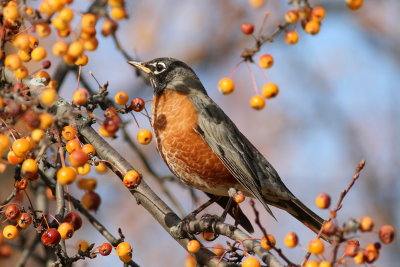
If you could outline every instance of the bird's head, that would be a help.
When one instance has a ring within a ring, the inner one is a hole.
[[[179,91],[183,93],[187,93],[198,92],[206,93],[204,88],[199,79],[192,69],[188,65],[183,62],[173,58],[157,58],[147,62],[133,61],[128,61],[129,64],[133,66],[137,69],[144,72],[148,75],[155,94],[159,94],[166,89]]]

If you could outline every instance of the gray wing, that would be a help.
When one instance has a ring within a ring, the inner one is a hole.
[[[268,212],[274,217],[270,209],[267,204],[273,204],[280,201],[289,199],[293,196],[283,183],[275,170],[271,165],[264,157],[237,128],[225,113],[221,110],[217,104],[210,99],[207,95],[199,94],[194,94],[190,96],[192,100],[199,112],[198,123],[196,130],[202,137],[221,160],[227,168],[244,188],[262,203]]]

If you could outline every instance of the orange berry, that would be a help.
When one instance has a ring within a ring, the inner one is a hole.
[[[290,24],[296,23],[299,19],[299,13],[295,10],[290,10],[286,12],[284,18],[285,16],[285,19],[287,23],[292,23]]]
[[[308,251],[311,253],[316,255],[321,254],[324,252],[324,245],[321,239],[317,238],[315,238],[311,240],[308,245]]]
[[[355,257],[359,251],[359,242],[355,240],[348,240],[344,251],[344,255],[347,256],[351,257]],[[352,241],[356,241],[357,242],[352,242]]]
[[[318,208],[322,209],[326,209],[329,208],[331,202],[331,198],[328,194],[324,193],[320,193],[316,198],[315,200],[315,204]]]
[[[35,30],[38,35],[38,36],[42,37],[46,37],[51,34],[51,29],[49,25],[50,24],[44,23],[39,23],[35,25]]]
[[[355,257],[353,257],[354,262],[357,264],[364,264],[365,262],[365,257],[364,253],[360,251],[360,253],[359,251]]]
[[[52,50],[53,54],[59,57],[63,56],[67,53],[68,49],[68,44],[66,42],[62,41],[57,41],[53,46]]]
[[[67,7],[65,7],[61,9],[58,15],[58,16],[64,20],[64,21],[69,22],[73,19],[74,15],[74,14],[73,10]]]
[[[137,138],[138,142],[143,145],[146,145],[150,143],[152,139],[152,134],[149,130],[145,129],[141,129],[138,133]]]
[[[52,188],[47,187],[45,192],[48,199],[51,200],[55,200],[56,198],[51,189]]]
[[[309,34],[313,35],[317,34],[320,30],[320,22],[315,20],[309,20],[305,25],[305,32]]]
[[[18,218],[17,222],[19,227],[23,229],[27,228],[30,224],[31,226],[32,221],[32,217],[27,213],[22,213],[20,217]]]
[[[126,18],[126,12],[125,8],[121,7],[112,7],[110,13],[111,18],[112,18],[116,20],[120,20]]]
[[[118,28],[118,23],[113,20],[109,19],[105,19],[102,26],[101,32],[103,36],[108,36],[114,34]]]
[[[96,153],[94,146],[90,144],[86,144],[82,146],[82,151],[88,155],[88,156],[92,155],[90,156],[94,156]]]
[[[372,231],[372,230],[374,226],[374,222],[371,217],[370,217],[367,216],[360,219],[360,230],[363,232],[367,232]]]
[[[52,88],[47,88],[41,93],[40,98],[41,103],[47,106],[51,106],[57,99],[58,95],[56,90]]]
[[[259,66],[262,68],[267,69],[272,67],[274,63],[274,60],[272,56],[270,55],[262,55],[259,59]]]
[[[72,101],[76,106],[85,106],[88,104],[89,98],[89,93],[86,89],[82,88],[78,88],[80,89],[75,90],[73,94]]]
[[[215,237],[214,233],[212,232],[203,232],[201,235],[202,239],[206,241],[210,241],[214,239]]]
[[[318,267],[318,262],[317,262],[314,260],[308,260],[304,265],[304,267]]]
[[[104,137],[114,137],[115,135],[115,133],[114,132],[110,132],[105,129],[104,125],[101,125],[99,128],[99,134]]]
[[[249,5],[253,8],[258,9],[260,8],[265,4],[265,0],[249,0]]]
[[[71,43],[68,48],[67,54],[71,56],[76,58],[80,56],[83,53],[84,49],[83,44],[79,41],[75,41]]]
[[[22,65],[22,64],[21,60],[17,54],[11,54],[7,56],[6,57],[4,63],[7,68],[11,70],[15,70]]]
[[[128,94],[122,91],[120,92],[119,92],[115,95],[114,99],[117,104],[120,105],[124,106],[129,100],[129,98]]]
[[[141,176],[137,171],[133,170],[131,170],[126,173],[123,178],[123,182],[126,187],[130,189],[137,187],[140,184],[141,180]]]
[[[56,89],[58,86],[58,82],[54,80],[50,80],[48,86],[48,87]]]
[[[267,237],[264,236],[261,240],[261,247],[267,250],[271,250],[272,248],[271,243],[274,247],[276,243],[276,240],[274,236],[270,234],[268,234],[268,239],[267,241]],[[269,243],[268,241],[269,239]]]
[[[70,164],[74,167],[79,167],[84,165],[88,160],[88,155],[85,153],[80,149],[75,149],[69,156],[69,160]]]
[[[98,42],[97,38],[94,37],[84,41],[83,46],[84,46],[84,50],[91,51],[92,51],[96,50],[98,46]]]
[[[76,177],[77,177],[77,173],[75,169],[75,168],[67,166],[68,167],[63,167],[58,170],[57,173],[57,180],[63,185],[68,185],[75,181]]]
[[[322,228],[322,233],[323,233],[328,236],[332,236],[333,235],[337,232],[338,228],[336,224],[332,221],[326,221],[328,222],[324,222]]]
[[[331,267],[331,263],[327,261],[324,261],[320,262],[318,267]]]
[[[100,162],[95,166],[95,170],[100,173],[106,173],[107,171],[107,167],[105,163],[104,162]]]
[[[21,138],[16,140],[15,140],[12,145],[12,149],[16,156],[21,157],[25,157],[31,148],[31,145],[29,141],[25,138]]]
[[[39,43],[39,40],[34,36],[30,35],[29,38],[30,44],[30,48],[33,49],[37,47]]]
[[[11,144],[10,139],[8,138],[9,137],[3,134],[0,134],[0,152],[2,152],[8,149],[9,149],[9,148]]]
[[[15,71],[14,69],[14,74],[16,78],[21,80],[25,78],[29,75],[29,73],[28,69],[24,66],[22,66],[18,67]]]
[[[265,101],[263,97],[258,95],[254,96],[250,99],[250,106],[255,109],[258,110],[260,110],[264,108],[265,106]]]
[[[7,159],[9,163],[14,165],[18,164],[23,161],[24,157],[19,157],[11,150],[10,150],[7,155]]]
[[[219,81],[218,86],[218,88],[221,93],[224,94],[229,94],[233,92],[235,87],[235,85],[232,79],[228,78],[223,78]]]
[[[185,261],[185,267],[197,267],[197,262],[195,258],[196,257],[194,257],[190,254],[188,254],[188,256],[186,260]]]
[[[120,256],[119,257],[119,258],[122,262],[127,263],[130,261],[131,261],[132,257],[131,254],[126,254],[128,255]]]
[[[24,62],[29,62],[31,59],[31,54],[29,48],[25,50],[20,49],[17,53],[18,53],[18,57]]]
[[[108,0],[107,3],[110,7],[118,7],[123,6],[124,2],[124,0]]]
[[[31,55],[32,59],[35,61],[39,61],[45,58],[47,55],[46,49],[42,47],[36,47],[36,48],[32,50]]]
[[[97,16],[93,14],[89,13],[85,14],[84,14],[81,19],[81,24],[83,28],[92,27],[92,28],[96,26],[97,18]]]
[[[67,125],[69,126],[65,126],[62,131],[62,135],[65,140],[70,140],[74,139],[77,135],[77,133],[74,127]]]
[[[73,140],[69,140],[66,144],[66,148],[67,152],[71,153],[76,150],[81,148],[81,145],[78,139],[71,139]]]
[[[295,31],[288,31],[285,36],[285,40],[287,44],[293,45],[297,43],[299,39],[299,35],[298,35],[297,31],[293,30]]]
[[[385,244],[390,244],[394,239],[396,234],[395,229],[393,226],[389,225],[385,225],[381,227],[379,231],[379,237],[381,242]]]
[[[314,20],[319,21],[319,22],[323,20],[325,18],[326,12],[324,8],[322,7],[314,7],[311,12],[311,19]]]
[[[54,18],[51,21],[51,23],[54,27],[55,28],[59,31],[62,31],[68,29],[69,26],[67,21],[62,18],[58,16]]]
[[[285,237],[284,242],[287,247],[292,248],[296,247],[298,243],[298,238],[297,234],[293,232],[289,232]]]
[[[64,62],[68,64],[69,65],[74,65],[75,61],[76,61],[76,57],[74,57],[68,54],[64,55],[63,58]]]
[[[260,267],[261,265],[258,259],[254,257],[250,256],[246,258],[242,261],[241,267]]]
[[[131,255],[132,253],[132,248],[130,244],[126,242],[122,242],[118,244],[116,249],[117,255],[121,257],[122,256]]]
[[[200,242],[196,240],[190,240],[187,244],[186,246],[188,251],[192,253],[196,253],[200,250],[201,246],[200,247]]]
[[[89,243],[85,240],[79,240],[76,246],[78,251],[85,252],[86,252],[89,247]]]
[[[237,190],[235,194],[233,196],[233,200],[237,203],[242,203],[245,199],[245,195],[241,190]]]
[[[89,173],[91,169],[91,165],[88,163],[86,163],[82,166],[77,167],[77,170],[78,174],[83,175],[85,175]]]
[[[360,9],[363,4],[363,0],[346,0],[347,4],[347,5],[350,9],[355,10]]]
[[[22,163],[22,167],[21,168],[23,172],[37,173],[38,171],[38,166],[37,162],[33,159],[27,159]]]
[[[368,244],[365,249],[364,254],[365,261],[370,264],[377,260],[379,257],[379,250],[381,245],[379,244],[381,243],[371,243],[373,244]]]
[[[14,38],[13,43],[13,45],[19,49],[26,49],[30,48],[30,45],[29,36],[25,34],[19,34]]]
[[[101,203],[101,199],[99,195],[96,192],[92,191],[87,191],[82,197],[81,201],[83,206],[87,209],[96,211]]]
[[[83,66],[87,65],[88,61],[88,57],[87,55],[83,53],[84,54],[82,54],[78,57],[74,63],[75,65],[79,66]]]
[[[52,124],[53,122],[53,116],[48,113],[43,113],[39,115],[40,123],[40,128],[44,130],[48,129]]]
[[[42,82],[46,85],[50,82],[51,78],[49,74],[50,73],[46,73],[48,72],[42,70],[42,71],[37,72],[34,76],[36,78],[40,78]]]
[[[8,19],[15,20],[19,18],[19,11],[17,6],[11,5],[7,5],[7,6],[3,8],[3,15],[4,19]]]
[[[241,30],[243,34],[247,35],[251,35],[254,31],[254,24],[250,23],[243,23],[241,26]]]
[[[19,231],[17,227],[13,225],[8,225],[3,228],[3,236],[7,239],[12,240],[16,238],[19,234]]]
[[[81,178],[77,181],[77,185],[79,189],[88,191],[92,191],[96,189],[97,185],[97,180],[94,178]]]
[[[279,87],[274,83],[265,83],[267,84],[263,85],[262,90],[261,88],[262,94],[267,99],[275,97],[278,95],[279,91]]]
[[[74,233],[74,229],[71,223],[67,222],[63,222],[58,226],[57,230],[60,234],[62,239],[68,239],[72,237]]]

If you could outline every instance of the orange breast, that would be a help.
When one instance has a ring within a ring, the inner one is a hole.
[[[207,192],[219,195],[227,195],[227,190],[231,187],[237,187],[237,182],[221,161],[202,138],[194,131],[197,124],[197,113],[194,106],[185,94],[172,90],[166,89],[159,95],[155,96],[152,106],[152,122],[158,148],[159,152],[170,169],[179,179],[188,185]]]

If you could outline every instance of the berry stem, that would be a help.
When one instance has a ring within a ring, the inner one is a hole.
[[[252,83],[254,91],[255,91],[255,95],[258,95],[258,92],[257,85],[254,73],[250,66],[248,62],[246,62],[246,65],[250,73]]]
[[[240,66],[244,61],[245,60],[241,60],[232,70],[229,76],[232,80],[233,78],[233,77],[235,73],[239,68]]]

